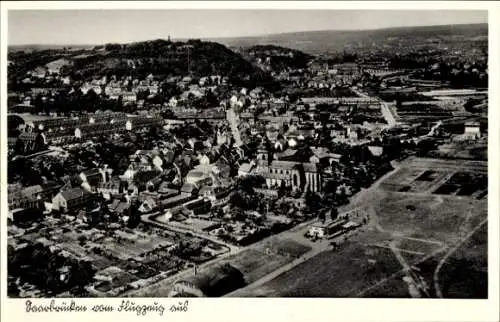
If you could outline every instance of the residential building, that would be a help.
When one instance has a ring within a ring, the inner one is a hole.
[[[467,122],[466,124],[465,122],[464,139],[477,139],[481,137],[480,123],[478,122]]]
[[[343,229],[343,225],[345,225],[346,221],[345,219],[338,219],[336,220],[330,220],[313,224],[309,230],[308,233],[310,236],[314,236],[318,238],[323,238],[327,236],[335,233],[342,230]]]
[[[123,183],[119,180],[111,180],[107,182],[100,182],[97,186],[97,192],[103,195],[104,198],[109,200],[110,199],[114,196],[118,195],[124,192],[125,192],[125,184]]]
[[[124,103],[136,103],[137,101],[137,94],[133,92],[125,92],[121,95]]]
[[[52,209],[64,212],[77,209],[82,206],[86,205],[90,201],[96,198],[96,195],[91,193],[88,191],[79,187],[73,188],[59,192],[52,200]]]

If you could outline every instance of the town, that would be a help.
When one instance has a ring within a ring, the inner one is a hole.
[[[416,29],[413,40],[398,35],[334,52],[318,54],[276,45],[226,46],[212,41],[164,39],[126,44],[109,44],[90,47],[8,51],[8,295],[12,297],[246,296],[443,297],[441,288],[428,279],[422,262],[439,270],[436,255],[447,252],[466,235],[481,229],[487,214],[488,89],[487,26],[472,26],[473,34],[434,36]],[[449,296],[488,297],[479,276],[466,290],[446,287]],[[386,271],[405,282],[389,295],[374,286]],[[317,269],[319,274],[293,282],[298,274]],[[364,263],[352,265],[351,278],[346,276],[347,259]],[[334,286],[321,289],[322,282]]]

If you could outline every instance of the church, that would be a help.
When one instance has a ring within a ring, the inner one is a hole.
[[[267,188],[278,188],[283,185],[286,187],[291,187],[293,191],[301,190],[302,191],[308,190],[312,192],[321,192],[321,188],[322,184],[321,179],[321,174],[318,168],[318,165],[314,163],[305,163],[293,161],[289,161],[273,160],[273,155],[262,143],[257,150],[257,165],[255,173],[263,176],[266,180]]]

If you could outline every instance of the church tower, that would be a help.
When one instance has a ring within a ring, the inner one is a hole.
[[[270,162],[269,157],[269,152],[267,148],[263,142],[262,141],[257,150],[257,165],[260,167],[266,167],[268,166]]]

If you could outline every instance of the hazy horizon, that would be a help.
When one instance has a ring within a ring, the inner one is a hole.
[[[100,45],[108,43],[127,43],[157,39],[166,39],[170,36],[173,40],[198,38],[209,39],[257,37],[275,34],[316,31],[356,31],[395,28],[488,23],[488,12],[484,10],[467,11],[461,10],[210,10],[174,10],[42,10],[10,10],[8,16],[8,46],[39,45]]]

